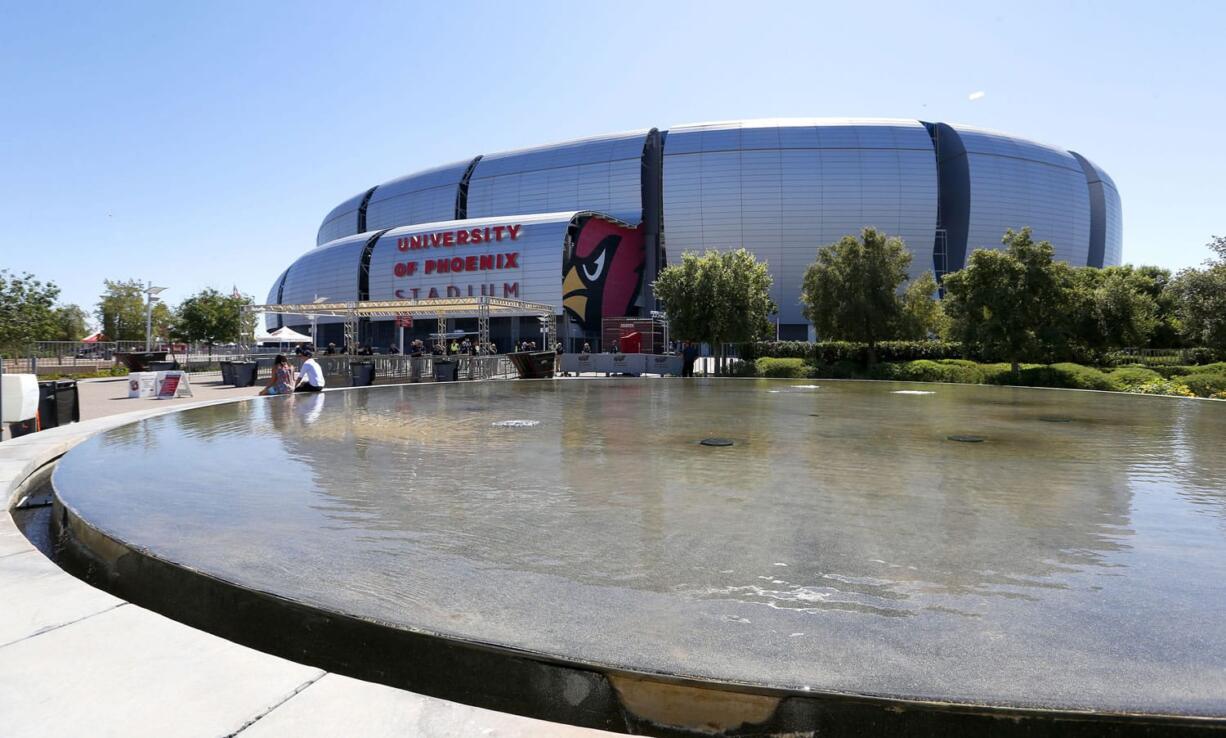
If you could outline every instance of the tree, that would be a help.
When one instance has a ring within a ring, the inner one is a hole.
[[[1046,241],[1034,243],[1029,227],[1017,232],[1008,229],[1002,240],[1006,250],[975,250],[970,256],[964,269],[946,275],[943,282],[946,293],[944,308],[951,321],[950,334],[982,356],[1010,362],[1016,376],[1023,358],[1047,356],[1064,343],[1067,332],[1067,296],[1071,274],[1067,265],[1054,263],[1052,245]]]
[[[1176,313],[1181,323],[1185,339],[1191,344],[1226,350],[1226,237],[1214,236],[1207,245],[1217,257],[1207,260],[1202,268],[1190,268],[1179,271],[1170,288],[1176,302]]]
[[[820,249],[815,262],[806,269],[803,279],[801,300],[805,307],[804,314],[823,338],[860,342],[868,344],[868,358],[870,365],[876,362],[876,343],[894,337],[903,327],[904,309],[911,308],[909,318],[916,323],[904,329],[919,331],[928,327],[919,325],[935,317],[930,306],[925,305],[919,292],[903,296],[898,290],[906,280],[912,257],[900,239],[869,227],[863,229],[860,238],[851,235],[845,236],[836,243]],[[937,288],[934,281],[916,289],[928,290],[929,300]]]
[[[770,331],[769,317],[778,311],[770,295],[772,281],[766,264],[759,261],[744,248],[727,252],[709,251],[700,256],[694,253],[683,253],[680,264],[671,265],[661,270],[652,288],[667,312],[671,333],[679,338],[710,343],[717,353],[717,371],[722,371],[724,344],[747,342],[760,339]]]
[[[178,307],[176,323],[172,332],[175,338],[191,342],[202,342],[208,346],[210,360],[215,344],[238,342],[244,324],[240,317],[241,307],[253,303],[249,296],[227,296],[212,288],[208,288],[184,300]]]
[[[59,305],[54,309],[52,318],[53,322],[52,334],[48,336],[48,340],[65,341],[79,341],[89,332],[86,324],[87,314],[77,304]]]
[[[104,280],[105,289],[94,313],[100,322],[103,334],[111,341],[136,341],[145,339],[145,303],[144,286],[136,280],[117,281]]]
[[[100,322],[103,333],[109,341],[143,341],[146,337],[146,286],[138,280],[104,280],[105,289],[94,313]],[[154,338],[167,338],[174,315],[164,302],[156,302],[152,309],[152,334]]]
[[[1132,346],[1146,346],[1158,324],[1158,307],[1151,293],[1152,283],[1150,279],[1130,266],[1101,268],[1088,267],[1073,269],[1071,273],[1068,317],[1072,338],[1082,347],[1092,350],[1106,350]]]
[[[1176,313],[1176,296],[1170,288],[1172,280],[1170,271],[1159,267],[1143,265],[1135,268],[1135,277],[1139,286],[1153,300],[1156,311],[1155,316],[1156,324],[1150,335],[1149,346],[1153,348],[1170,348],[1182,345],[1182,328]]]
[[[53,307],[61,291],[54,283],[38,281],[30,273],[12,274],[6,270],[0,270],[0,350],[17,351],[32,341],[47,340],[55,333],[55,315]]]
[[[938,287],[935,277],[929,272],[925,271],[908,285],[902,296],[902,309],[896,337],[905,340],[921,340],[942,335],[946,332],[948,322],[941,304],[935,297]]]

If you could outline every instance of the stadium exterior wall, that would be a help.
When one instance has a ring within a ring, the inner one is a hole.
[[[869,225],[901,237],[913,254],[912,277],[930,269],[939,276],[963,266],[968,252],[977,248],[999,248],[1003,231],[1031,226],[1036,238],[1052,241],[1057,257],[1074,265],[1110,266],[1122,260],[1122,213],[1118,191],[1106,171],[1080,155],[999,133],[964,126],[909,120],[861,119],[774,119],[699,124],[614,134],[477,157],[398,178],[345,199],[325,217],[317,236],[317,248],[301,256],[273,285],[268,301],[309,302],[316,295],[352,300],[364,291],[360,275],[369,273],[368,293],[377,298],[389,289],[385,267],[405,226],[422,226],[423,232],[460,231],[478,221],[519,222],[525,227],[521,258],[533,268],[558,269],[553,289],[538,294],[534,275],[531,298],[562,306],[562,261],[574,257],[574,224],[556,219],[588,210],[637,229],[645,254],[632,310],[645,311],[654,307],[649,283],[671,253],[745,247],[770,264],[782,338],[805,338],[808,332],[799,299],[800,281],[818,248]],[[536,237],[545,222],[572,235]]]

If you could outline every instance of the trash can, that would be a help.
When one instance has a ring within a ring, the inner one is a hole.
[[[57,380],[55,384],[56,425],[65,425],[80,421],[80,408],[78,398],[78,388],[76,380]]]
[[[253,361],[232,362],[233,380],[232,384],[236,387],[247,387],[254,386],[257,376],[258,364]]]
[[[233,362],[229,361],[220,361],[220,366],[223,384],[234,384],[234,377]]]
[[[373,385],[375,374],[375,367],[374,362],[366,361],[349,363],[351,379],[351,386],[356,387],[364,387]]]
[[[56,404],[56,380],[39,381],[38,429],[43,430],[56,427],[58,423],[58,416]]]
[[[449,360],[435,360],[433,364],[434,377],[435,381],[456,381],[458,365],[457,362]]]

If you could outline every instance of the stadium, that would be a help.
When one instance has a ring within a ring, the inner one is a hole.
[[[773,119],[696,124],[607,135],[507,152],[482,155],[408,175],[366,189],[341,202],[322,220],[315,247],[295,260],[274,282],[266,302],[281,305],[488,295],[549,304],[557,308],[556,336],[572,351],[578,342],[598,340],[602,318],[646,314],[656,308],[650,285],[671,254],[745,247],[770,266],[781,339],[801,340],[812,337],[800,304],[801,277],[820,247],[869,225],[902,238],[913,255],[912,277],[930,269],[937,277],[962,267],[970,250],[999,247],[1004,230],[1031,226],[1036,238],[1052,242],[1057,258],[1077,266],[1109,266],[1121,263],[1122,223],[1120,196],[1109,174],[1083,155],[992,131],[951,124],[889,119]],[[491,335],[498,346],[541,335],[536,318],[499,318],[490,323]],[[394,320],[363,320],[358,342],[380,348],[395,342]],[[318,343],[342,342],[341,318],[318,318]],[[276,315],[268,327],[312,328],[307,316]],[[411,330],[408,337],[425,337],[432,328],[423,324]],[[463,318],[448,327],[471,331]]]

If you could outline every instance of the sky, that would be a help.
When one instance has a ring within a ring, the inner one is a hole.
[[[1226,233],[1226,58],[1220,48],[1226,3],[1217,2],[777,2],[355,2],[0,2],[0,270],[27,271],[62,288],[61,300],[93,310],[105,278],[152,280],[172,305],[203,288],[238,289],[262,302],[281,271],[314,243],[321,219],[336,203],[373,185],[415,170],[486,153],[608,132],[702,121],[768,117],[895,117],[961,123],[995,129],[1081,152],[1112,174],[1124,203],[1124,261],[1177,269],[1202,262],[1210,235]]]

